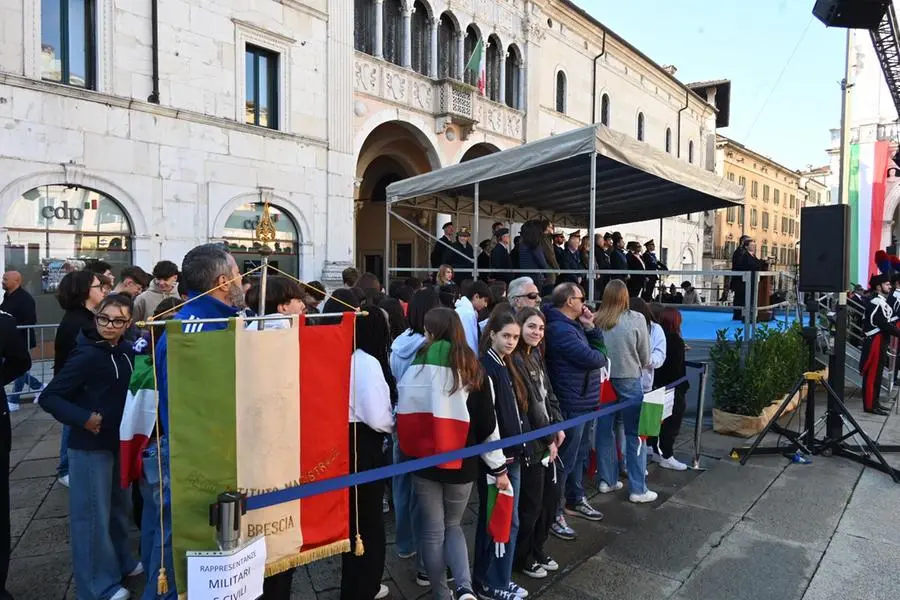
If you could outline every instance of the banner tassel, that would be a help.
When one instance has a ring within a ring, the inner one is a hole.
[[[363,556],[365,551],[363,541],[361,536],[358,532],[355,537],[354,544],[355,548],[354,549],[354,556]]]
[[[157,579],[157,595],[164,595],[168,593],[169,589],[167,576],[165,567],[161,565]]]

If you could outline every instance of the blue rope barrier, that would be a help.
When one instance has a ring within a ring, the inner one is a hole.
[[[552,424],[530,432],[427,457],[415,459],[346,475],[321,480],[249,497],[247,499],[247,510],[254,510],[268,507],[342,489],[361,485],[384,479],[433,467],[448,462],[472,457],[492,450],[501,449],[533,441],[631,407],[640,405],[642,400],[613,404],[561,422]],[[688,380],[686,375],[668,385],[665,389],[671,389]]]

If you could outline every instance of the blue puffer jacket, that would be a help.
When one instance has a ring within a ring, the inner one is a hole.
[[[546,364],[548,375],[559,402],[561,411],[565,417],[582,414],[596,409],[598,405],[601,380],[600,370],[607,365],[607,359],[605,355],[591,346],[591,342],[598,342],[602,340],[602,334],[597,328],[586,333],[578,321],[570,319],[557,309],[549,305],[542,307],[547,319],[546,336]]]

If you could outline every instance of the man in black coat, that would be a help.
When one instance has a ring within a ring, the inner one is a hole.
[[[513,268],[510,254],[510,234],[509,229],[502,227],[495,231],[495,235],[497,242],[492,251],[490,260],[492,269],[509,269]],[[493,273],[493,278],[499,281],[503,281],[508,284],[513,278],[510,273],[500,271]]]
[[[452,245],[452,250],[446,247],[442,264],[447,264],[453,267],[455,275],[455,279],[460,282],[471,278],[472,269],[474,265],[475,256],[473,247],[470,243],[470,233],[467,227],[462,227],[456,237],[456,241]]]
[[[437,270],[443,263],[445,254],[448,250],[448,246],[452,245],[454,242],[453,236],[455,231],[452,221],[443,225],[443,236],[435,243],[431,252],[430,259],[431,268]]]
[[[599,270],[609,270],[612,268],[610,254],[612,243],[612,234],[608,232],[601,237],[599,233],[595,235],[595,256],[596,268]],[[610,279],[610,274],[600,274],[595,285],[595,299],[598,301],[602,299],[606,286]]]
[[[655,252],[655,243],[652,239],[644,244],[645,251],[641,257],[645,266],[646,270],[651,271],[668,270],[666,265],[657,259]],[[652,275],[647,277],[642,297],[647,303],[652,301],[656,285],[660,278],[656,275]]]
[[[612,233],[612,246],[610,252],[610,256],[611,268],[615,270],[628,270],[628,260],[624,250],[625,246],[624,237],[617,231]],[[612,279],[619,279],[623,281],[627,281],[629,277],[627,274],[612,276]]]
[[[15,318],[4,312],[0,312],[0,600],[12,600],[12,596],[6,590],[10,553],[10,515],[9,478],[11,439],[11,431],[10,414],[7,408],[5,386],[20,377],[31,368],[31,359],[29,351],[24,339],[17,332]]]
[[[628,243],[627,266],[628,270],[634,271],[639,270],[646,270],[646,266],[641,258],[640,253],[641,247],[638,241],[633,241]],[[639,297],[645,287],[647,276],[640,274],[631,274],[626,283],[631,298]]]
[[[22,278],[20,273],[16,271],[7,271],[2,278],[2,287],[4,291],[3,301],[0,305],[1,310],[11,315],[15,320],[17,326],[32,326],[37,324],[35,299],[22,286]],[[12,398],[9,403],[9,410],[13,411],[18,410],[18,405],[21,394],[26,386],[37,393],[42,387],[42,383],[28,372],[15,379]],[[17,334],[22,338],[23,342],[29,350],[37,345],[34,328],[17,330]]]
[[[733,303],[733,320],[743,320],[743,313],[742,309],[746,299],[746,290],[743,278],[736,276],[730,277],[729,288],[734,292]],[[746,271],[750,270],[748,264],[748,247],[752,240],[749,236],[742,235],[739,241],[739,245],[732,255],[731,264],[731,271]]]

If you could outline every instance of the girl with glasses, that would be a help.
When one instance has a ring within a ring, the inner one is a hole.
[[[143,566],[132,555],[129,540],[128,492],[119,485],[120,426],[133,365],[133,349],[121,338],[132,322],[132,301],[127,295],[113,294],[102,300],[97,307],[94,326],[83,329],[77,339],[77,345],[62,370],[57,372],[40,397],[40,406],[59,421],[71,428],[68,444],[70,478],[69,513],[73,569],[77,600],[127,600],[131,594],[120,584],[123,578],[143,574]]]

